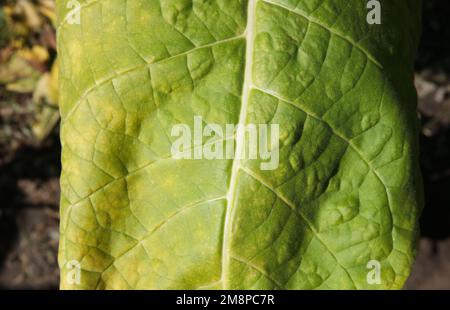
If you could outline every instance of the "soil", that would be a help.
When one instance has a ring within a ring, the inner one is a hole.
[[[38,147],[25,147],[13,155],[10,162],[0,166],[0,288],[11,289],[52,289],[57,288],[59,279],[57,263],[57,251],[59,234],[58,230],[59,217],[58,210],[59,200],[60,148],[56,133],[46,144]]]

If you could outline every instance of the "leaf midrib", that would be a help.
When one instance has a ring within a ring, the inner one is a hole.
[[[236,150],[231,172],[229,188],[227,194],[227,202],[223,233],[222,262],[222,268],[221,279],[223,289],[230,287],[226,282],[228,278],[230,258],[229,249],[229,236],[231,232],[233,208],[235,201],[235,195],[237,182],[237,178],[239,170],[242,152],[244,148],[244,130],[239,130],[236,139]],[[257,0],[249,0],[247,12],[247,24],[245,33],[246,45],[245,64],[244,79],[240,112],[239,117],[238,125],[241,126],[245,125],[248,103],[252,86],[252,79],[253,57],[256,6]]]

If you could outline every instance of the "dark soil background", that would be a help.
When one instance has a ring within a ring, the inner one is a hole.
[[[0,82],[0,289],[57,289],[59,280],[57,263],[59,186],[58,181],[60,170],[60,148],[57,128],[50,123],[45,137],[38,139],[32,129],[37,113],[30,93],[13,91]],[[421,144],[421,163],[425,189],[425,207],[421,221],[422,236],[417,259],[411,276],[405,289],[450,289],[450,25],[450,2],[442,0],[424,0],[423,36],[417,60],[416,81],[419,97],[419,111],[423,128],[420,138]],[[40,24],[43,31],[34,29],[24,41],[28,44],[39,44],[49,51],[49,57],[44,59],[39,69],[42,75],[51,70],[54,59],[54,32],[49,31],[52,17],[51,13],[40,10],[49,24]],[[0,67],[12,49],[5,42],[0,30]],[[22,0],[38,7],[51,7],[54,0]],[[6,5],[14,6],[13,1],[0,0],[0,6]],[[20,11],[11,14],[20,20]],[[0,28],[2,24],[0,13]]]

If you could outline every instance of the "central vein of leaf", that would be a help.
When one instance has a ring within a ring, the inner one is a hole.
[[[222,285],[224,289],[229,288],[228,281],[229,277],[228,277],[230,261],[229,248],[230,238],[232,223],[232,216],[235,203],[235,195],[237,183],[237,178],[240,165],[241,155],[244,149],[245,134],[245,130],[238,130],[238,134],[236,137],[236,153],[235,159],[233,162],[229,187],[227,195],[227,204],[226,215],[224,224],[222,258]],[[247,26],[245,34],[246,42],[245,68],[244,85],[243,83],[242,98],[239,119],[239,125],[245,125],[247,114],[247,108],[252,86],[253,49],[254,45],[255,19],[256,6],[257,0],[249,0],[247,14]]]

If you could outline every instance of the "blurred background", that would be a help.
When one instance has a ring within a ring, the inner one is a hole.
[[[0,0],[0,289],[57,289],[59,280],[57,263],[59,186],[58,179],[60,172],[60,147],[58,139],[57,71],[54,0]],[[447,20],[450,15],[450,2],[442,0],[425,0],[423,34],[416,65],[416,81],[419,97],[418,112],[422,122],[421,143],[421,163],[424,179],[426,204],[421,221],[422,236],[416,263],[406,289],[450,289],[450,27]]]

